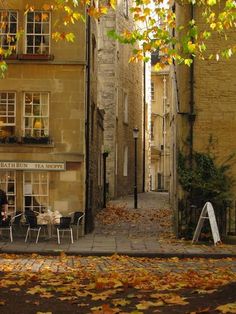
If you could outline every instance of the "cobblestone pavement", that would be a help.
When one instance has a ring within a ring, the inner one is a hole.
[[[173,227],[173,212],[170,207],[169,202],[169,193],[153,192],[143,193],[138,194],[138,209],[134,209],[134,200],[132,194],[109,202],[108,201],[107,208],[102,210],[97,216],[95,220],[95,227],[94,234],[115,235],[124,235],[133,237],[138,236],[143,236],[147,237],[152,236],[157,236],[160,238],[164,237],[169,238],[174,236]]]
[[[170,258],[166,259],[154,258],[137,258],[124,256],[96,257],[88,257],[70,256],[62,255],[57,257],[53,256],[28,255],[4,255],[0,255],[0,271],[5,272],[20,272],[24,271],[31,272],[42,272],[46,271],[59,272],[75,272],[81,269],[90,272],[103,272],[107,273],[116,271],[117,272],[129,272],[131,268],[134,272],[144,268],[147,272],[158,273],[175,272],[180,273],[192,270],[204,272],[213,272],[216,268],[218,272],[222,267],[222,272],[229,270],[236,273],[236,258],[216,259],[211,259],[207,260],[200,258],[186,259]]]

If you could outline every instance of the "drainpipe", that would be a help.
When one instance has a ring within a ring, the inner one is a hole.
[[[163,188],[165,191],[166,187],[166,100],[167,96],[166,91],[166,77],[164,74],[163,83]]]
[[[143,91],[143,178],[142,187],[142,191],[145,192],[145,179],[146,171],[145,167],[146,161],[146,65],[144,61],[143,68],[144,75],[143,80],[143,86],[144,84]]]
[[[86,28],[86,122],[85,126],[86,132],[85,131],[86,151],[86,177],[85,182],[86,186],[85,207],[85,233],[88,233],[92,231],[93,227],[93,223],[92,210],[91,205],[89,200],[90,192],[90,44],[91,28],[91,24],[90,17],[91,16],[87,15]]]
[[[190,167],[192,167],[193,159],[193,131],[195,119],[195,115],[194,110],[195,112],[194,103],[194,82],[195,84],[194,77],[194,58],[195,57],[191,56],[192,62],[190,66],[190,110],[189,117],[190,129],[189,146],[190,144],[189,157]],[[194,19],[194,7],[192,3],[191,6],[191,19]],[[192,41],[194,41],[194,38],[191,38]]]

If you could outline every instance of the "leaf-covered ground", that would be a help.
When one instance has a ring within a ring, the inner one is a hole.
[[[131,258],[126,256],[96,257],[72,257],[64,255],[57,257],[46,257],[35,255],[30,256],[24,255],[0,255],[1,278],[0,283],[0,313],[62,313],[111,314],[118,313],[123,314],[130,313],[134,314],[165,313],[236,313],[236,259],[209,260],[201,259],[180,259],[176,258],[166,259]]]
[[[96,217],[95,226],[95,232],[105,234],[114,235],[121,234],[131,236],[158,236],[159,239],[175,239],[173,228],[173,211],[169,208],[144,208],[134,209],[128,208],[126,204],[117,204],[109,203],[107,207],[100,211]]]

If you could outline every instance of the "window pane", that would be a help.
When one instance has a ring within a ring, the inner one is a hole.
[[[14,215],[14,214],[16,210],[16,172],[14,171],[0,171],[0,188],[6,193],[8,202],[8,209],[7,214],[10,215]]]
[[[49,108],[48,100],[49,102],[49,97],[48,93],[32,93],[31,96],[32,101],[32,105],[26,104],[25,105],[25,111],[24,116],[25,124],[24,122],[25,128],[26,129],[28,134],[29,130],[30,129],[30,133],[35,137],[41,137],[46,135],[48,136],[49,118],[48,114],[49,112],[48,108]],[[25,100],[29,101],[30,98],[28,93],[26,93]],[[30,118],[28,117],[30,114]]]
[[[1,136],[8,136],[9,135],[8,133],[12,134],[12,131],[13,133],[15,129],[13,128],[8,129],[6,128],[10,125],[15,125],[15,118],[16,98],[15,93],[9,92],[5,92],[1,93],[0,91],[0,121],[5,124],[2,126],[2,132],[0,135]],[[3,131],[6,131],[6,134],[4,135],[4,133]]]
[[[0,14],[0,33],[2,34],[0,38],[0,47],[4,48],[2,49],[7,49],[11,47],[9,46],[14,46],[16,42],[17,24],[17,12],[15,11],[1,11]]]
[[[50,31],[50,25],[49,27],[50,19],[50,14],[46,12],[40,11],[35,11],[32,20],[32,17],[27,19],[26,31],[27,39],[27,44],[26,51],[32,50],[34,52],[32,53],[42,54],[49,53]],[[33,38],[29,38],[32,34]],[[42,36],[40,35],[45,34]]]
[[[49,174],[46,172],[24,172],[24,193],[25,209],[30,209],[35,211],[40,212],[47,208],[49,204],[48,205],[49,197],[48,192]]]

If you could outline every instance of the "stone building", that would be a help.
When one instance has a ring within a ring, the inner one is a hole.
[[[172,140],[176,145],[172,151],[174,158],[171,167],[173,175],[171,189],[172,201],[175,207],[178,208],[178,200],[184,196],[174,174],[177,172],[177,155],[179,151],[183,151],[190,156],[195,152],[208,152],[210,148],[216,159],[218,165],[222,164],[231,154],[236,152],[236,143],[235,139],[236,125],[235,87],[236,85],[236,59],[234,55],[230,60],[219,59],[219,61],[213,60],[199,60],[196,58],[190,68],[184,66],[174,67],[173,75],[174,81],[175,105],[173,109],[174,124]],[[175,4],[177,19],[180,24],[187,23],[186,21],[193,18],[196,20],[200,28],[203,29],[205,25],[200,14],[200,8],[183,7]],[[217,49],[235,43],[236,36],[234,31],[229,31],[228,36],[228,40],[226,43],[219,34],[214,34],[208,44],[208,53],[215,53]],[[236,235],[236,220],[235,211],[236,187],[232,185],[231,213],[227,220],[227,232],[231,230]],[[236,174],[236,164],[234,163],[231,167],[230,172],[234,178]]]
[[[57,19],[63,19],[63,13],[58,11],[45,11],[44,0],[34,1],[34,11],[24,12],[27,2],[23,0],[17,2],[8,0],[8,7],[0,8],[0,18],[5,21],[0,37],[1,48],[6,48],[15,43],[16,32],[24,28],[25,32],[18,41],[14,52],[7,61],[8,69],[6,76],[0,83],[0,187],[7,192],[9,207],[9,214],[18,211],[23,211],[28,207],[40,212],[48,208],[58,210],[64,215],[77,210],[86,212],[86,232],[92,231],[94,214],[104,205],[105,179],[109,197],[119,196],[133,192],[134,176],[134,150],[133,127],[139,127],[138,152],[138,191],[146,190],[149,186],[148,180],[149,176],[147,163],[148,155],[148,123],[145,119],[148,105],[144,106],[144,90],[143,64],[128,64],[131,48],[108,38],[107,31],[113,29],[120,31],[123,26],[134,27],[128,10],[130,3],[126,1],[118,1],[118,10],[113,11],[96,22],[88,17],[86,24],[82,22],[78,25],[70,26],[75,35],[74,44],[65,41],[55,42],[51,36],[55,29]],[[106,160],[107,172],[104,174],[104,164]],[[104,160],[104,152],[108,152],[108,157]]]
[[[94,63],[94,70],[93,79],[97,78],[96,82],[93,86],[93,98],[99,109],[103,109],[105,113],[104,118],[104,146],[103,150],[109,153],[106,161],[107,171],[106,175],[107,179],[108,198],[113,198],[128,194],[133,192],[134,180],[134,150],[133,127],[139,127],[138,150],[138,191],[146,190],[148,185],[148,177],[149,177],[147,164],[148,154],[148,145],[145,145],[145,140],[147,125],[144,117],[146,113],[144,110],[144,87],[143,64],[128,63],[133,49],[130,46],[121,44],[107,36],[107,32],[113,30],[120,32],[124,28],[133,29],[133,20],[129,13],[129,6],[131,6],[131,1],[125,0],[118,0],[116,11],[110,10],[108,14],[97,21],[92,23],[92,51]]]
[[[44,1],[34,1],[35,6],[34,11],[28,11],[25,15],[26,0],[20,1],[8,1],[8,7],[1,8],[0,17],[4,22],[0,36],[1,47],[6,48],[13,43],[17,31],[24,29],[25,31],[17,43],[15,51],[7,61],[8,65],[8,70],[5,78],[0,81],[0,188],[7,192],[9,214],[16,211],[23,211],[28,207],[39,212],[48,208],[58,210],[65,215],[74,211],[86,211],[86,146],[87,138],[85,133],[87,118],[87,94],[89,90],[87,82],[88,70],[88,63],[86,59],[86,26],[83,22],[71,27],[75,34],[75,40],[74,44],[64,41],[56,43],[51,37],[56,20],[63,19],[62,12],[46,11],[42,9]],[[96,125],[91,136],[96,140],[96,149],[101,150],[103,138],[103,114],[99,112],[96,115]],[[102,203],[97,196],[93,206],[98,206]],[[94,184],[95,189],[100,184]],[[11,42],[7,39],[10,34]]]

